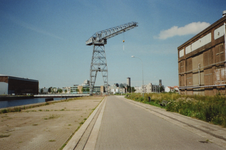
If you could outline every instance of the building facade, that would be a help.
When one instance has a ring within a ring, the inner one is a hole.
[[[33,95],[38,94],[39,90],[39,82],[40,81],[31,79],[15,77],[12,76],[0,75],[0,94],[2,94],[9,95],[7,94],[14,95]]]
[[[225,89],[226,91],[226,62],[225,58],[226,52],[225,44],[226,16],[225,16],[220,19],[208,27],[180,46],[178,48],[178,62],[179,84],[179,89],[181,94],[191,95],[195,94],[204,95],[216,95],[217,93],[226,94]]]
[[[145,93],[159,93],[160,91],[160,87],[162,86],[158,85],[155,85],[151,83],[150,83],[146,85],[145,86]]]

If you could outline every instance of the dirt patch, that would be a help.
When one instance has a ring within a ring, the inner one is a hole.
[[[85,98],[55,103],[43,106],[22,110],[21,112],[17,112],[2,114],[0,114],[0,144],[2,150],[15,149],[35,149],[39,150],[42,149],[60,149],[66,142],[69,138],[83,122],[87,119],[90,114],[103,98],[104,97],[85,97]]]

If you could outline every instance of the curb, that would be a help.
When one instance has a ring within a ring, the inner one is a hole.
[[[127,99],[123,99],[125,100],[129,102],[129,103],[147,111],[153,114],[170,122],[178,126],[196,134],[207,139],[207,141],[213,142],[214,143],[224,148],[226,148],[226,136],[225,138],[226,133],[226,129],[223,128],[217,125],[210,124],[206,122],[185,116],[177,113],[169,112],[160,108],[150,105],[142,103]]]
[[[97,119],[90,135],[90,137],[89,137],[84,149],[85,150],[94,150],[95,148],[96,143],[99,131],[100,128],[103,115],[105,109],[106,101],[105,101],[102,108],[101,109],[100,113]]]
[[[105,100],[106,98],[106,96],[98,106],[88,118],[85,122],[79,129],[72,137],[63,149],[64,150],[71,150],[75,148],[79,142],[82,137],[84,133],[88,127],[90,123],[93,119],[96,114],[101,107],[102,105],[106,100]]]

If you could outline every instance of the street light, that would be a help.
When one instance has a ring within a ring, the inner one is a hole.
[[[131,56],[133,58],[139,58],[137,59],[141,60],[142,64],[142,95],[144,98],[144,91],[143,87],[144,83],[144,81],[143,77],[144,79],[143,74],[143,62],[139,57]]]

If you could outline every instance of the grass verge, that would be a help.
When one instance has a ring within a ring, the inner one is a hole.
[[[130,94],[127,94],[125,97],[129,99],[145,103],[163,108],[164,108],[168,111],[175,112],[177,112],[183,115],[189,116],[195,118],[208,122],[225,127],[226,127],[226,97],[221,95],[210,96],[190,95],[181,95],[174,93],[146,93],[143,98],[142,95],[138,93],[134,93]],[[167,103],[164,107],[163,103]]]

